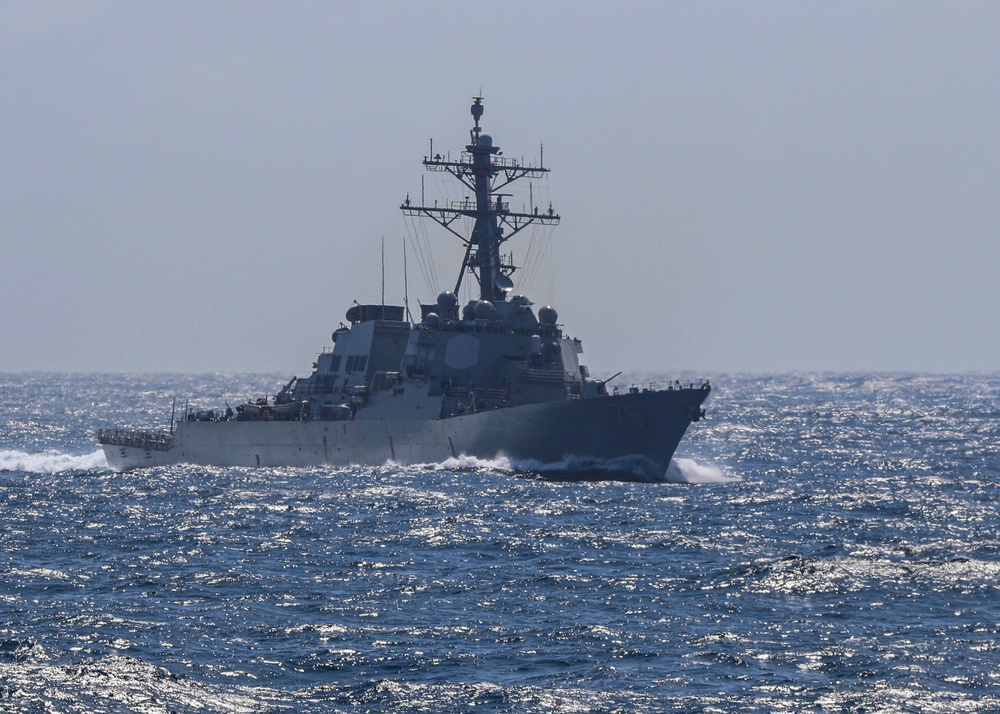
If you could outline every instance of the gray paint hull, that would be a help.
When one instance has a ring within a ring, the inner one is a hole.
[[[375,420],[287,422],[179,422],[166,450],[109,443],[102,443],[110,467],[121,470],[180,463],[223,466],[257,466],[380,465],[388,461],[405,465],[440,462],[463,455],[486,459],[505,456],[520,468],[566,463],[566,469],[593,467],[629,472],[638,477],[659,478],[665,473],[672,454],[707,394],[708,388],[657,391],[564,401],[494,410],[440,420]]]

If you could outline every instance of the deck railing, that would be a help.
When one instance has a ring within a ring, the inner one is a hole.
[[[96,434],[98,443],[152,450],[163,451],[169,450],[172,440],[171,435],[134,429],[102,428],[97,430]]]

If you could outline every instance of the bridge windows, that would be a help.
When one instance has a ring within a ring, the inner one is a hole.
[[[350,373],[355,372],[362,372],[366,369],[367,363],[368,355],[351,355],[347,357],[346,364],[346,372]]]

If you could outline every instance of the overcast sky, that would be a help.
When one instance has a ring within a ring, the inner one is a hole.
[[[484,127],[507,156],[537,160],[541,143],[551,175],[530,188],[536,204],[551,201],[563,222],[553,230],[515,237],[506,246],[523,265],[530,244],[540,267],[515,274],[518,291],[556,308],[568,334],[583,339],[585,360],[597,375],[624,369],[775,372],[790,371],[1000,371],[1000,41],[1000,2],[369,2],[60,2],[5,0],[0,10],[0,371],[263,372],[305,374],[352,302],[380,301],[382,238],[386,244],[386,301],[403,302],[403,241],[411,307],[454,285],[462,247],[443,230],[415,229],[398,209],[406,195],[419,196],[427,147],[457,155],[468,141],[470,97],[485,96]],[[437,284],[427,285],[420,248],[434,250]],[[427,200],[450,197],[436,176],[426,173]]]

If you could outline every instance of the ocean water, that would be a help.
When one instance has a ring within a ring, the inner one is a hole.
[[[416,467],[281,469],[162,468],[123,474],[108,471],[91,433],[106,425],[166,426],[172,397],[208,395],[197,407],[274,391],[280,376],[0,375],[0,712],[1000,712],[1000,375],[713,375],[707,420],[692,426],[663,482],[548,481],[504,461],[459,460]]]

